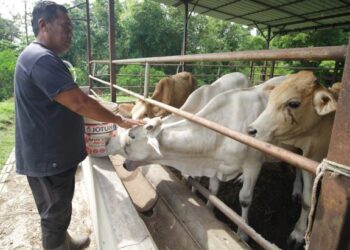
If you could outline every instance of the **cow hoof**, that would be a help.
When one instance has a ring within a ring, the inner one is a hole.
[[[304,250],[305,241],[304,240],[298,241],[296,241],[298,240],[292,237],[289,237],[287,241],[287,249],[290,250]]]

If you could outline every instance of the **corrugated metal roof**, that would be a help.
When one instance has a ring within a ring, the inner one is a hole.
[[[193,8],[194,12],[233,22],[250,26],[257,26],[262,29],[264,29],[270,26],[273,33],[286,33],[296,31],[301,31],[315,29],[338,27],[350,27],[350,0],[272,0],[188,0],[190,12]],[[153,0],[164,4],[184,8],[183,0]]]

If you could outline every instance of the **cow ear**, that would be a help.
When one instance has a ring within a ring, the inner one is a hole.
[[[313,102],[315,109],[317,113],[318,114],[322,116],[322,115],[326,115],[336,110],[337,104],[335,97],[331,93],[326,90],[322,89],[323,90],[316,91],[313,98]]]
[[[268,85],[264,86],[263,90],[266,95],[269,96],[271,92],[275,87],[274,85]]]
[[[159,144],[158,140],[154,137],[149,137],[147,142],[161,157],[162,155],[162,153],[160,151]]]

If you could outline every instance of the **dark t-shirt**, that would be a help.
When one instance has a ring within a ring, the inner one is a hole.
[[[54,100],[55,96],[61,92],[77,87],[69,71],[61,59],[53,52],[42,45],[34,42],[27,47],[20,55],[17,62],[15,74],[15,103],[16,125],[16,144],[15,148],[16,156],[16,167],[17,173],[35,177],[48,176],[60,173],[74,167],[86,157],[84,138],[84,129],[83,120],[81,116],[71,111]]]

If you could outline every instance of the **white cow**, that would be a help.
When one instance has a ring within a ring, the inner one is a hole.
[[[173,122],[164,122],[159,118],[153,118],[146,125],[136,127],[128,130],[119,136],[120,142],[111,142],[107,147],[113,147],[112,144],[118,144],[125,157],[131,161],[126,162],[126,168],[135,167],[143,162],[169,165],[181,171],[184,175],[214,177],[222,181],[228,181],[242,173],[243,186],[240,192],[239,197],[242,208],[242,216],[247,222],[249,208],[252,200],[254,187],[262,165],[265,159],[264,154],[247,146],[213,131],[184,119]],[[249,124],[254,121],[265,108],[268,98],[265,93],[265,88],[282,82],[287,77],[278,77],[258,86],[250,88],[230,90],[215,96],[196,115],[218,123],[234,130],[246,133]],[[240,237],[244,238],[247,236],[239,230]]]
[[[219,94],[228,90],[239,88],[246,88],[250,86],[250,82],[248,78],[243,74],[238,72],[229,73],[222,76],[210,85],[204,85],[200,87],[191,93],[184,104],[179,109],[185,111],[192,113],[197,113],[201,109],[215,96]],[[124,153],[119,142],[119,137],[115,135],[111,140],[107,149],[109,155],[119,154],[123,155]],[[162,124],[174,122],[183,118],[172,114],[163,119]],[[125,129],[118,127],[118,131],[117,134],[122,134],[126,133]],[[270,82],[275,81],[280,81],[278,77],[269,80]]]
[[[341,89],[336,87],[329,91],[316,83],[316,78],[312,72],[304,71],[289,76],[287,80],[272,90],[269,99],[268,104],[264,112],[260,115],[258,119],[249,126],[249,134],[257,138],[267,142],[276,141],[299,148],[303,151],[303,155],[317,161],[321,161],[327,154],[336,106],[336,93]],[[303,183],[302,202],[302,211],[299,219],[293,231],[290,236],[289,244],[293,244],[293,248],[298,248],[303,245],[303,240],[307,225],[307,218],[311,200],[312,178],[311,174],[302,170]]]

